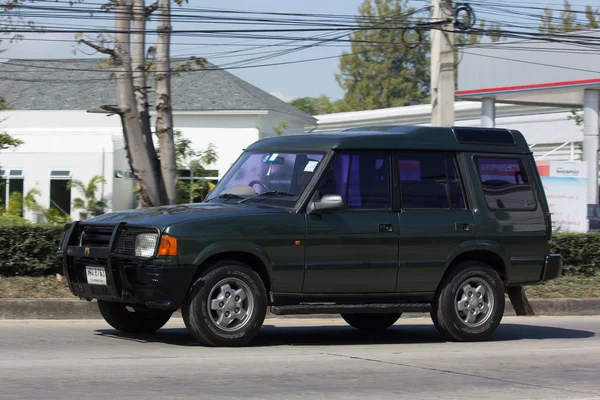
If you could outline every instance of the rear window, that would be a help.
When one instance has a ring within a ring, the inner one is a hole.
[[[492,210],[534,210],[536,207],[536,200],[529,179],[523,166],[520,160],[516,158],[499,158],[477,157],[476,163],[481,180],[483,191],[488,208]]]

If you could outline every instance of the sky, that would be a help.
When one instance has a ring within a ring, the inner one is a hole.
[[[324,94],[335,100],[343,96],[343,92],[335,80],[335,74],[338,70],[338,57],[329,59],[286,65],[231,69],[230,72],[258,87],[277,96],[286,101],[300,97],[309,96],[314,97]],[[282,47],[263,47],[276,42],[244,38],[222,39],[211,37],[173,37],[172,56],[190,56],[205,57],[213,64],[222,66],[256,57]],[[362,0],[190,0],[184,7],[247,10],[269,12],[355,15]],[[25,40],[11,44],[5,41],[1,45],[6,50],[0,57],[37,59],[86,57],[82,47],[74,54],[75,45],[73,33],[57,34],[25,34]],[[348,48],[345,44],[337,43],[333,46],[322,46],[263,61],[253,61],[252,64],[263,64],[311,59],[316,58],[338,56]],[[91,27],[95,28],[103,26],[112,27],[112,21],[67,19],[33,18],[34,22],[41,24],[67,24],[74,26]],[[173,22],[174,29],[250,29],[246,26],[232,26],[216,25],[203,22]],[[550,6],[554,8],[562,8],[562,0],[524,0],[517,3],[539,7]],[[536,17],[539,11],[533,11],[533,19],[517,15],[513,17],[506,15],[499,17],[492,8],[487,18],[503,18],[508,21],[515,21],[519,18],[523,18],[531,24],[537,24]],[[598,2],[598,0],[572,0],[571,3],[576,7]],[[474,0],[473,9],[482,11],[477,1],[504,3],[506,0]],[[418,9],[426,6],[429,2],[422,0],[414,0],[410,4]],[[82,0],[91,6],[102,4],[104,0]],[[423,11],[422,17],[428,16],[427,11]],[[177,8],[173,7],[173,12],[177,13]],[[98,53],[89,56],[99,57]],[[317,35],[312,32],[305,35]],[[52,1],[46,3],[52,5]]]
[[[230,70],[234,74],[250,83],[287,101],[297,97],[327,95],[334,99],[342,97],[343,93],[334,76],[338,68],[338,60],[335,58],[324,60],[288,65]],[[288,13],[355,14],[362,0],[252,0],[190,0],[186,7],[219,8]],[[27,34],[26,40],[11,44],[5,41],[2,46],[7,50],[1,54],[2,58],[64,58],[85,57],[79,50],[74,56],[74,43],[52,42],[44,39],[73,39],[73,34]],[[172,47],[172,56],[193,55],[204,58],[216,65],[232,61],[231,55],[221,53],[238,49],[237,47],[213,45],[221,41],[211,38],[173,38],[173,42],[188,42],[188,45],[176,45]],[[340,55],[344,47],[330,47],[328,48],[316,48],[295,54],[266,61],[264,63],[299,60]],[[215,29],[223,28],[223,25],[213,26],[204,24],[174,23],[174,29],[204,29],[197,26]],[[250,45],[265,45],[265,41],[258,42],[241,38],[233,40],[228,38],[227,43],[242,43],[246,48]],[[90,26],[98,26],[98,21],[82,22]],[[251,51],[260,53],[261,49],[255,49]],[[53,23],[65,23],[61,19]],[[240,60],[239,57],[232,60]]]

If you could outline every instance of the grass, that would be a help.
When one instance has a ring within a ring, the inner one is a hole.
[[[66,282],[59,282],[54,276],[44,277],[20,277],[0,277],[0,298],[74,298],[74,296],[70,293]],[[586,276],[565,276],[558,279],[544,283],[544,284],[526,287],[526,292],[529,298],[600,298],[600,276],[584,277]]]
[[[555,280],[545,282],[544,284],[532,286],[526,286],[525,290],[529,298],[600,298],[600,275],[594,276],[589,276],[573,275],[571,276],[564,276]]]
[[[75,297],[71,294],[65,281],[61,282],[54,276],[40,277],[32,277],[18,276],[16,277],[0,277],[0,298],[73,298]]]

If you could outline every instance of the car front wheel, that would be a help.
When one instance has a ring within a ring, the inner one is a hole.
[[[124,303],[98,300],[98,306],[101,314],[107,323],[117,330],[127,333],[152,333],[164,326],[172,316],[173,311],[169,310],[162,310],[150,309],[135,305],[129,305]]]
[[[186,321],[186,325],[194,337],[200,342],[214,346],[243,346],[250,342],[258,333],[263,323],[266,313],[267,304],[265,287],[259,275],[246,264],[235,261],[223,261],[215,265],[202,277],[195,282],[182,308],[182,313]]]

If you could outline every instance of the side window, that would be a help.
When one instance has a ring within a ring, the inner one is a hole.
[[[500,158],[476,157],[476,163],[481,180],[483,191],[488,208],[492,210],[532,210],[536,208],[536,203],[533,191],[526,173],[520,160],[515,158]]]
[[[436,153],[406,152],[398,152],[397,156],[401,188],[402,208],[407,209],[466,209],[462,187],[456,165],[455,157],[451,155]]]
[[[337,154],[332,166],[319,187],[318,192],[319,197],[330,194],[339,194],[345,199],[348,209],[391,209],[389,154],[385,152],[357,152],[355,153],[343,153]]]

